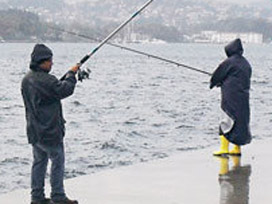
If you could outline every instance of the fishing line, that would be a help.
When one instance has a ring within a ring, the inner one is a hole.
[[[128,51],[142,55],[159,60],[169,63],[177,65],[178,67],[182,67],[186,68],[190,70],[196,71],[207,75],[212,76],[212,73],[202,70],[198,68],[194,67],[181,63],[165,58],[152,54],[134,49],[130,48],[117,44],[109,42],[106,42],[108,45],[122,49]],[[92,41],[96,42],[100,42],[100,40],[96,38],[70,31],[63,29],[50,26],[48,26],[50,29],[61,32],[76,36],[86,39],[92,40]]]
[[[113,31],[103,40],[88,54],[83,57],[77,65],[80,67],[92,56],[105,44],[114,36],[123,28],[138,15],[154,0],[149,0],[128,19],[125,21],[120,25]],[[89,77],[89,72],[91,72],[87,69],[88,70],[80,70],[80,68],[78,74],[78,78],[81,82],[84,79]]]

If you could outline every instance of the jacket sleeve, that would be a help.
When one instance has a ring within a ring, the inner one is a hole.
[[[59,100],[63,99],[73,94],[75,87],[77,81],[75,77],[75,73],[73,71],[69,71],[63,80],[59,80],[55,77],[53,75],[50,81],[50,87],[54,98],[58,99]]]
[[[228,60],[224,60],[226,61],[222,62],[214,72],[211,78],[210,83],[210,89],[211,89],[215,86],[220,87],[227,76],[230,69],[230,62],[229,64]]]

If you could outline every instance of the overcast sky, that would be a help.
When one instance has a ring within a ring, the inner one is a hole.
[[[271,3],[272,1],[270,0],[211,0],[214,1],[222,1],[226,2],[241,3],[246,3],[244,4],[249,3],[254,3],[260,2],[264,2],[268,1],[266,2]]]
[[[223,2],[221,1],[225,2],[240,3],[247,4],[249,3],[266,2],[270,4],[272,4],[272,0],[203,0],[206,1],[214,1],[221,2],[219,1]],[[74,2],[87,1],[93,2],[94,1],[100,1],[98,0],[63,0],[66,1],[68,3]],[[0,2],[4,2],[8,0],[0,0]]]
[[[254,2],[252,3],[256,2],[254,3],[259,2],[263,2],[267,1],[268,3],[272,3],[272,0],[209,0],[212,1],[219,1],[223,2],[221,1],[227,2],[231,2],[238,3],[236,2],[243,3],[250,3]],[[71,2],[71,1],[75,2],[84,1],[99,1],[97,0],[64,0],[67,2]]]
[[[264,2],[271,3],[272,5],[272,0],[209,0],[210,1],[218,1],[229,2],[238,3],[236,2],[241,3],[251,3]],[[97,0],[63,0],[66,1],[68,3],[74,2],[87,1],[99,1]],[[8,0],[0,0],[0,2],[3,2]],[[206,1],[208,1],[206,0],[204,0]]]

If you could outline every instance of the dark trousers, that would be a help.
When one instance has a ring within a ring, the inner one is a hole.
[[[32,201],[39,201],[45,199],[44,186],[45,177],[49,158],[52,162],[51,169],[50,181],[51,187],[51,199],[54,201],[64,200],[66,197],[64,190],[63,180],[64,178],[64,164],[65,160],[64,153],[64,147],[63,143],[58,144],[54,145],[47,145],[38,143],[33,145],[33,156],[34,158],[32,167],[31,178],[31,197]]]

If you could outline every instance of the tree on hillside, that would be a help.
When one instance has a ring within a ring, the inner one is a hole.
[[[2,28],[0,31],[0,36],[1,36],[5,39],[9,40],[10,39],[27,39],[31,36],[38,36],[38,33],[41,33],[41,26],[39,22],[39,17],[34,14],[31,13],[18,10],[3,10],[5,11],[0,11],[0,27]]]
[[[44,40],[48,39],[53,40],[60,40],[59,35],[54,32],[51,30],[49,30],[45,23],[40,21],[38,16],[37,15],[30,12],[23,11],[19,10],[9,9],[11,10],[4,10],[0,11],[0,36],[5,40],[33,40],[40,39]]]
[[[8,3],[10,5],[14,7],[15,8],[26,8],[30,7],[41,8],[47,9],[51,11],[58,11],[64,7],[65,6],[65,2],[62,0],[9,0]]]

